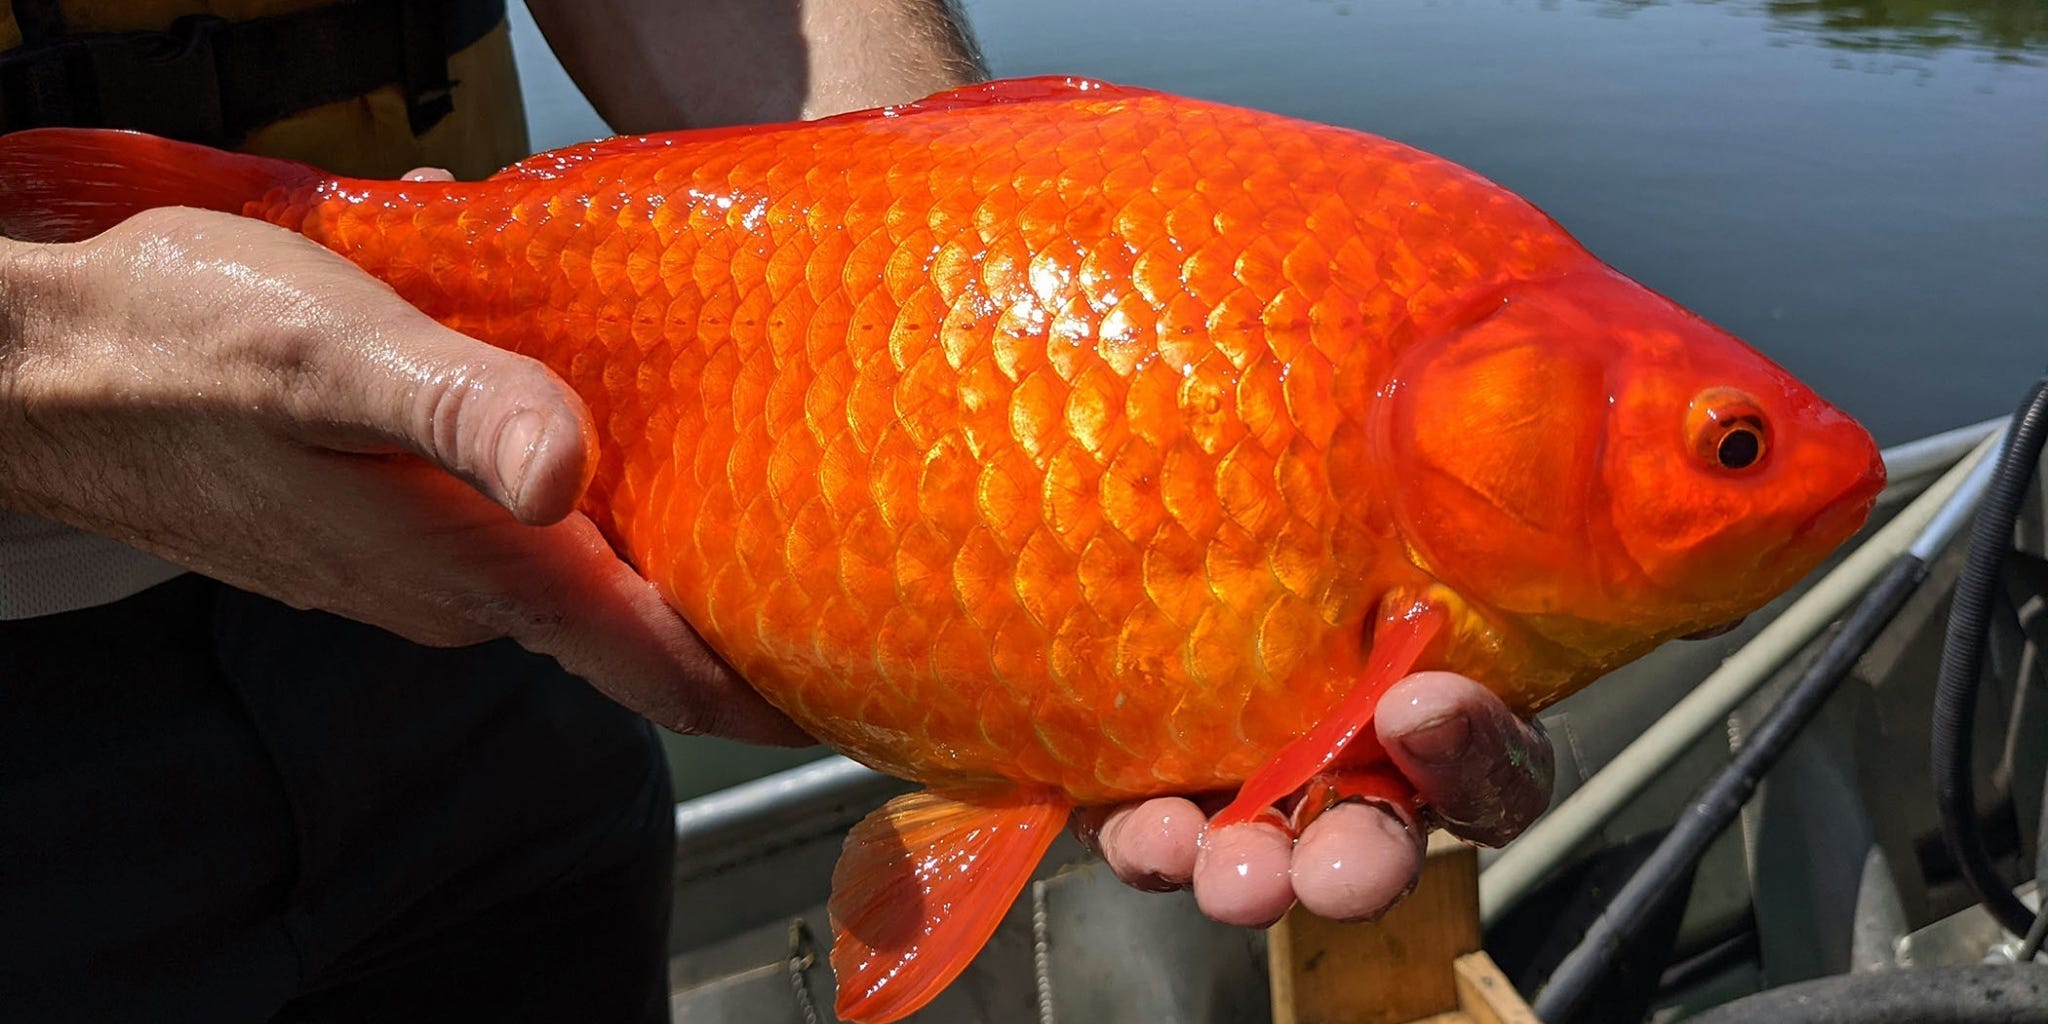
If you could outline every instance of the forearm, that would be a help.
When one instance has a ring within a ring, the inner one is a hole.
[[[984,77],[979,58],[950,0],[669,0],[532,0],[529,6],[559,58],[610,126],[625,133],[818,117],[849,110],[909,100]]]

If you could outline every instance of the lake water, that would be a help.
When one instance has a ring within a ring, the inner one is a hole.
[[[2048,368],[2048,1],[2027,0],[967,0],[967,14],[997,76],[1073,72],[1375,131],[1468,165],[1543,207],[1609,263],[1748,339],[1857,416],[1886,444],[2010,411],[2029,382]],[[557,66],[520,8],[514,22],[537,145],[543,148],[606,133]]]

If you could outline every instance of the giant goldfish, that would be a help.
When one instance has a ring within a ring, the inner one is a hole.
[[[294,229],[346,256],[445,325],[544,361],[588,403],[601,448],[582,508],[718,653],[800,726],[856,760],[929,787],[878,809],[849,835],[830,898],[841,1017],[880,1023],[914,1012],[959,973],[995,928],[1072,808],[1156,795],[1238,790],[1218,822],[1241,821],[1293,793],[1385,792],[1387,768],[1368,727],[1379,693],[1417,668],[1461,671],[1529,714],[1669,639],[1736,620],[1786,589],[1860,527],[1884,478],[1875,445],[1854,421],[1737,339],[1604,265],[1538,209],[1469,170],[1379,136],[1159,93],[1069,78],[974,85],[906,105],[810,122],[616,138],[536,156],[481,182],[347,181],[306,166],[126,134],[50,129],[0,139],[0,223],[25,238],[82,238],[147,205],[177,203],[233,211]]]

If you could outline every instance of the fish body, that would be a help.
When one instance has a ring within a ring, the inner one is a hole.
[[[1863,429],[1749,347],[1603,265],[1539,210],[1470,171],[1388,139],[1238,108],[1066,78],[972,86],[910,105],[812,122],[606,140],[538,156],[479,183],[373,182],[109,133],[26,133],[0,140],[0,225],[43,238],[87,234],[112,214],[19,184],[55,163],[152,167],[132,206],[172,200],[233,210],[297,230],[348,257],[445,325],[544,361],[586,401],[599,433],[599,460],[583,508],[716,651],[798,724],[852,758],[931,787],[862,823],[834,877],[842,1017],[888,1021],[921,1006],[973,956],[1072,806],[1244,787],[1240,815],[1334,769],[1373,761],[1367,724],[1377,692],[1413,668],[1449,668],[1480,679],[1528,714],[1667,640],[1739,618],[1793,583],[1861,524],[1883,476]]]

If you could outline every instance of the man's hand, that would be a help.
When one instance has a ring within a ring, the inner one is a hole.
[[[1274,824],[1252,823],[1204,834],[1208,814],[1187,798],[1163,798],[1082,813],[1076,825],[1083,839],[1098,849],[1122,881],[1144,890],[1163,891],[1192,885],[1202,911],[1222,923],[1259,927],[1273,924],[1297,901],[1316,915],[1338,920],[1374,919],[1411,890],[1421,869],[1426,827],[1402,809],[1367,803],[1340,804],[1324,812],[1294,840]],[[1494,695],[1470,679],[1439,672],[1414,675],[1391,688],[1374,717],[1379,740],[1443,826],[1470,841],[1499,846],[1527,827],[1549,803],[1554,757],[1545,736],[1513,715]]]
[[[800,743],[808,740],[723,665],[645,581],[620,561],[575,505],[592,471],[594,448],[587,413],[579,399],[542,365],[443,328],[341,258],[289,231],[234,216],[183,209],[148,211],[89,241],[48,247],[0,240],[0,504],[111,536],[245,589],[381,626],[419,642],[454,646],[505,636],[555,658],[620,702],[667,727],[766,742]]]

